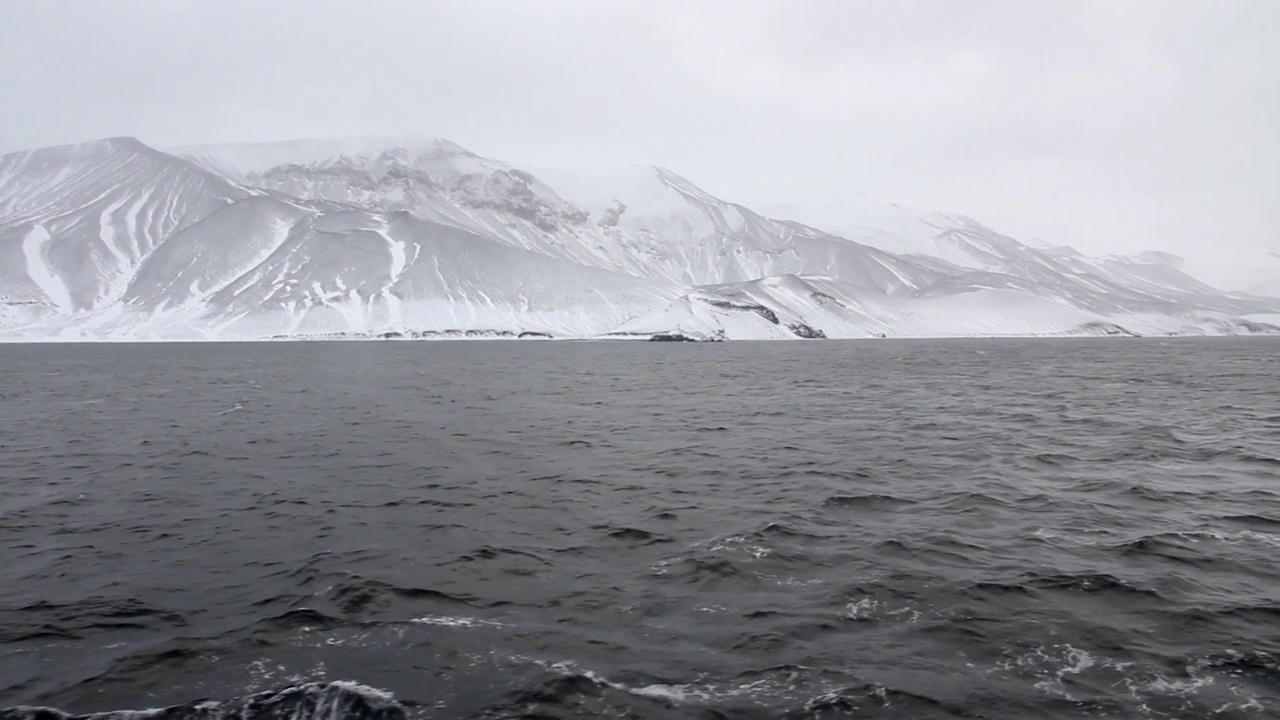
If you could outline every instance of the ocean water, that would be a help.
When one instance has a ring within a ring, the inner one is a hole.
[[[1077,339],[738,343],[440,342],[0,346],[0,706],[48,706],[75,713],[185,705],[164,717],[213,717],[220,707],[266,718],[265,691],[307,694],[328,717],[539,718],[1275,718],[1280,705],[1280,342],[1264,339],[1161,340]]]

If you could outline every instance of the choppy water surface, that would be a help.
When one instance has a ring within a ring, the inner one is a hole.
[[[1280,714],[1280,343],[1254,340],[899,341],[690,344],[524,342],[0,347],[0,705],[47,705],[78,713],[224,699],[313,680],[348,680],[392,693],[416,717],[1264,718]]]

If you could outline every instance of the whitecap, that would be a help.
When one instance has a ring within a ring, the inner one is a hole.
[[[503,623],[489,620],[459,616],[424,616],[407,621],[416,624],[466,628],[486,626],[496,627],[503,626]]]

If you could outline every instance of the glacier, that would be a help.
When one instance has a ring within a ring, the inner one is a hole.
[[[814,209],[779,206],[752,208],[722,199],[666,168],[633,165],[610,173],[584,173],[562,168],[520,168],[437,138],[346,138],[157,149],[133,138],[120,137],[0,156],[0,320],[0,340],[235,340],[333,338],[569,338],[706,340],[888,337],[1255,334],[1280,332],[1280,299],[1215,288],[1185,271],[1181,259],[1163,252],[1093,258],[1067,247],[1033,247],[968,217],[899,206],[853,192],[845,202]]]

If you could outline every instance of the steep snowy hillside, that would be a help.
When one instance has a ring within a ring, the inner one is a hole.
[[[517,336],[530,333],[580,337],[798,338],[932,335],[1195,333],[1267,332],[1280,301],[1222,293],[1182,272],[1170,256],[1088,258],[1068,249],[1035,249],[969,219],[880,204],[861,195],[845,209],[849,221],[821,229],[795,220],[778,219],[717,197],[667,169],[639,165],[610,175],[581,175],[554,169],[523,169],[482,157],[446,140],[369,138],[195,147],[164,153],[129,138],[5,155],[0,161],[0,275],[0,333],[11,338],[168,338]]]
[[[813,202],[802,205],[786,204],[761,204],[760,211],[773,217],[789,219],[828,231],[841,236],[900,255],[941,258],[962,268],[984,269],[982,254],[972,256],[961,248],[951,248],[935,240],[941,230],[960,224],[960,218],[932,211],[882,201],[863,192],[845,194],[839,201]]]
[[[1053,248],[1042,252],[1050,256],[1077,275],[1096,274],[1130,290],[1153,294],[1194,298],[1206,303],[1222,302],[1224,298],[1234,298],[1234,294],[1226,294],[1186,274],[1182,268],[1183,262],[1181,258],[1167,253],[1149,252],[1133,256],[1114,255],[1094,258],[1086,256],[1070,248]]]
[[[699,287],[653,312],[632,319],[612,334],[620,337],[653,336],[675,340],[774,339],[813,338],[1007,336],[1059,336],[1224,335],[1280,332],[1280,316],[1246,319],[1202,309],[1185,308],[1172,313],[1101,314],[1010,287],[992,287],[955,294],[946,297],[869,295],[848,284],[831,278],[787,276],[768,277],[751,282]]]
[[[517,248],[453,223],[446,224],[377,202],[238,185],[199,164],[151,149],[133,140],[114,140],[3,157],[0,202],[0,251],[21,259],[6,264],[0,322],[16,337],[259,337],[293,333],[336,334],[352,332],[521,331],[595,335],[675,295],[678,288],[662,281],[642,279]]]
[[[1069,247],[1051,248],[1034,247],[994,231],[972,219],[875,201],[865,195],[854,195],[845,205],[771,206],[780,216],[793,217],[846,237],[926,263],[940,261],[965,269],[968,273],[944,280],[945,292],[958,291],[959,286],[1020,288],[1101,313],[1171,313],[1189,305],[1227,314],[1258,312],[1258,302],[1237,293],[1225,293],[1183,272],[1181,258],[1167,253],[1149,252],[1134,256],[1088,257]],[[1280,291],[1280,265],[1273,271]]]
[[[873,291],[938,295],[995,287],[1038,288],[1035,292],[1098,312],[1166,312],[1188,301],[1228,313],[1253,311],[1251,303],[1238,303],[1188,278],[1153,288],[1144,262],[1129,278],[1121,267],[1074,269],[1052,253],[1033,248],[968,219],[883,203],[857,194],[841,209],[831,208],[823,217],[844,217],[846,222],[822,230],[797,222],[775,220],[716,197],[668,170],[641,165],[608,175],[583,175],[552,168],[533,168],[533,173],[476,155],[445,140],[368,138],[347,141],[323,140],[185,149],[191,158],[261,185],[299,196],[402,210],[461,226],[523,248],[598,267],[689,285],[741,282],[777,274],[822,275],[855,282]]]
[[[476,155],[446,140],[423,140],[387,145],[385,140],[367,139],[358,141],[311,141],[178,149],[190,159],[227,173],[229,178],[301,198],[330,201],[358,207],[409,211],[424,218],[462,227],[519,248],[604,269],[686,285],[743,281],[777,273],[824,273],[847,278],[886,292],[911,291],[935,281],[943,274],[887,253],[794,223],[781,223],[715,197],[668,170],[643,166],[609,177],[578,177],[568,173],[539,170],[536,174]]]
[[[139,262],[175,232],[251,194],[214,174],[125,137],[0,156],[0,299],[15,315],[34,319],[82,311],[118,301]]]
[[[191,229],[150,257],[125,298],[138,307],[218,308],[218,329],[236,336],[305,333],[442,331],[456,328],[594,334],[671,295],[676,289],[510,247],[462,229],[425,220],[405,212],[381,213],[352,210],[312,214],[288,224],[275,215],[275,235],[237,254],[246,261],[230,272],[214,258],[214,273],[191,270],[203,266],[205,249],[223,234],[220,227]]]

